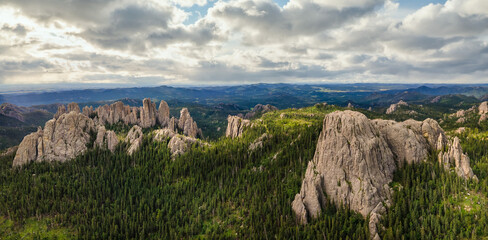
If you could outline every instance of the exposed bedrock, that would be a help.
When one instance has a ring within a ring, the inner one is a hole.
[[[444,132],[435,120],[427,119],[422,122],[411,120],[400,122],[385,120],[370,120],[361,113],[347,110],[345,111],[337,111],[326,115],[323,124],[323,129],[319,137],[314,158],[308,164],[300,192],[295,197],[292,206],[298,221],[305,224],[312,218],[317,217],[326,202],[326,197],[337,205],[343,204],[356,211],[365,217],[370,216],[370,221],[369,225],[372,239],[380,239],[377,233],[376,224],[389,204],[391,192],[388,184],[393,180],[393,173],[402,162],[417,163],[426,160],[431,150],[456,149],[461,152],[460,145],[448,141]],[[462,171],[461,177],[470,178],[475,178],[469,171],[469,159],[460,158],[459,162],[451,161],[458,172]]]

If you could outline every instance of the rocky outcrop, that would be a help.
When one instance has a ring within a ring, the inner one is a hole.
[[[250,125],[250,120],[246,120],[241,118],[237,116],[231,116],[229,115],[227,119],[228,123],[226,131],[226,137],[235,138],[239,137],[243,134],[244,129]]]
[[[173,131],[169,129],[159,129],[154,131],[154,135],[153,139],[160,142],[169,139],[168,146],[173,157],[181,155],[187,152],[191,147],[191,146],[195,144],[199,146],[208,145],[195,138],[182,135],[178,134]]]
[[[246,119],[250,119],[258,115],[259,114],[263,114],[267,112],[279,110],[276,107],[269,104],[264,105],[262,104],[258,104],[253,107],[252,111],[248,112],[245,116],[244,118]]]
[[[184,135],[194,138],[202,135],[202,133],[200,129],[198,129],[198,127],[196,123],[190,115],[190,114],[187,108],[183,108],[180,112],[180,117],[178,123],[178,128],[182,131]]]
[[[461,177],[467,179],[472,179],[477,181],[478,179],[474,174],[470,166],[470,160],[468,156],[463,153],[458,136],[449,142],[447,151],[439,153],[438,158],[440,164],[443,165],[446,170],[448,170],[452,167],[454,167],[456,174]]]
[[[483,101],[478,108],[478,111],[481,116],[480,117],[478,123],[480,123],[487,120],[488,118],[488,103],[487,101]]]
[[[432,103],[437,103],[441,100],[442,96],[437,96],[430,101]]]
[[[118,143],[118,138],[115,132],[111,130],[107,131],[104,126],[98,126],[97,137],[95,141],[95,145],[101,148],[105,148],[105,147],[111,151],[112,152],[114,152],[116,147]]]
[[[69,112],[73,112],[80,113],[80,109],[77,103],[71,102],[73,103],[69,103],[68,106],[68,107],[67,111]]]
[[[32,161],[59,161],[63,162],[73,158],[87,150],[87,145],[90,141],[90,133],[95,130],[95,126],[93,120],[80,113],[73,111],[61,115],[57,118],[52,119],[46,122],[44,129],[39,128],[37,132],[27,135],[21,143],[14,159],[13,166],[19,166]]]
[[[169,126],[170,120],[170,110],[168,104],[163,100],[161,100],[158,110],[158,121],[161,126],[162,127],[164,128]]]
[[[264,133],[249,145],[248,150],[249,151],[251,152],[263,147],[263,142],[272,137],[269,134],[265,133]]]
[[[156,118],[157,114],[155,102],[154,104],[149,98],[145,98],[143,101],[143,107],[141,108],[140,115],[140,126],[143,128],[148,128],[156,125]]]
[[[399,102],[395,104],[391,104],[389,108],[386,110],[386,114],[391,114],[395,112],[398,108],[400,106],[408,106],[408,103],[407,103],[402,100],[399,101]]]
[[[454,143],[449,143],[445,134],[436,121],[429,119],[422,121],[409,120],[402,122],[397,122],[389,120],[369,120],[361,113],[347,110],[334,112],[326,115],[313,160],[309,162],[300,192],[295,197],[292,206],[299,222],[307,223],[309,217],[316,217],[320,212],[326,201],[324,191],[331,202],[338,205],[343,204],[358,212],[365,217],[370,216],[370,231],[374,239],[378,239],[376,225],[381,215],[385,210],[384,206],[389,204],[390,194],[390,189],[388,185],[393,179],[393,173],[403,162],[410,163],[417,163],[426,160],[431,149],[441,150],[453,147],[462,153],[462,149]],[[464,173],[462,177],[471,178],[469,160],[453,164],[457,170]]]
[[[140,109],[137,107],[131,107],[123,104],[123,103],[119,101],[110,105],[106,105],[98,107],[95,111],[97,113],[99,124],[115,124],[121,122],[127,125],[132,125],[139,124],[139,115]]]
[[[134,125],[129,131],[125,139],[125,142],[128,143],[129,147],[127,151],[128,154],[131,155],[141,146],[143,139],[143,134],[142,129],[140,126],[136,125]]]
[[[484,101],[486,102],[482,102],[478,108],[479,114],[481,115],[488,114],[488,101]]]
[[[91,105],[90,107],[86,106],[84,108],[83,106],[82,112],[85,116],[90,117],[94,112],[93,108]]]
[[[58,106],[58,109],[54,116],[55,120],[56,119],[60,118],[58,117],[65,113],[67,112],[66,107],[65,105],[62,105]]]

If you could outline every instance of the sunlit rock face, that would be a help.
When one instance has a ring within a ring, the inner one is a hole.
[[[250,125],[250,121],[246,119],[242,119],[241,117],[235,116],[231,116],[229,115],[227,119],[228,123],[226,131],[226,137],[235,138],[242,136],[244,129]]]
[[[431,150],[440,150],[439,162],[447,154],[449,161],[456,169],[459,176],[466,178],[475,178],[469,165],[469,159],[464,158],[458,141],[449,142],[445,134],[436,121],[429,119],[422,121],[409,120],[402,122],[397,122],[389,120],[370,120],[361,113],[348,110],[344,111],[337,111],[326,115],[323,125],[323,129],[319,137],[314,158],[308,165],[300,192],[295,197],[292,207],[299,222],[306,224],[309,218],[316,218],[326,203],[325,192],[330,201],[338,205],[345,204],[365,217],[370,216],[370,221],[369,225],[372,239],[379,239],[377,232],[376,225],[389,203],[391,195],[391,191],[388,184],[393,180],[393,172],[405,162],[411,164],[418,163],[426,160]],[[446,148],[451,150],[445,154],[441,152]]]
[[[19,166],[32,161],[59,161],[63,162],[76,156],[86,151],[91,136],[90,133],[95,130],[95,125],[92,119],[91,119],[75,110],[68,113],[64,113],[59,116],[46,122],[44,129],[39,128],[37,132],[27,135],[20,144],[13,162],[13,166]]]

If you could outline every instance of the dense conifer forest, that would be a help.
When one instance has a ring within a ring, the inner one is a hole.
[[[187,153],[176,158],[172,157],[166,142],[154,142],[150,132],[146,131],[142,147],[131,156],[127,155],[125,143],[119,144],[115,153],[95,147],[75,159],[64,163],[32,163],[19,169],[12,169],[13,154],[0,157],[0,239],[269,239],[369,239],[368,220],[344,206],[339,208],[328,202],[321,215],[306,225],[297,224],[290,204],[300,188],[307,164],[313,157],[325,114],[341,108],[319,105],[302,109],[291,109],[268,113],[252,122],[256,125],[238,139],[221,138],[210,142],[210,146],[194,147]],[[455,174],[440,167],[434,151],[425,163],[404,166],[395,173],[395,180],[391,185],[394,190],[391,205],[382,220],[381,237],[385,239],[480,239],[488,237],[488,141],[485,132],[478,129],[460,135],[463,147],[471,159],[471,165],[480,182],[464,181]],[[267,137],[262,146],[252,150],[248,146],[263,134]],[[112,126],[120,135],[128,130],[119,126]],[[363,110],[371,118],[384,116]]]

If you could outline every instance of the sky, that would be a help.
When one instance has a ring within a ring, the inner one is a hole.
[[[0,5],[0,88],[43,86],[57,86],[114,85],[118,86],[189,85],[229,85],[259,83],[473,83],[488,83],[488,1],[484,0],[250,0],[17,0],[1,0]]]

